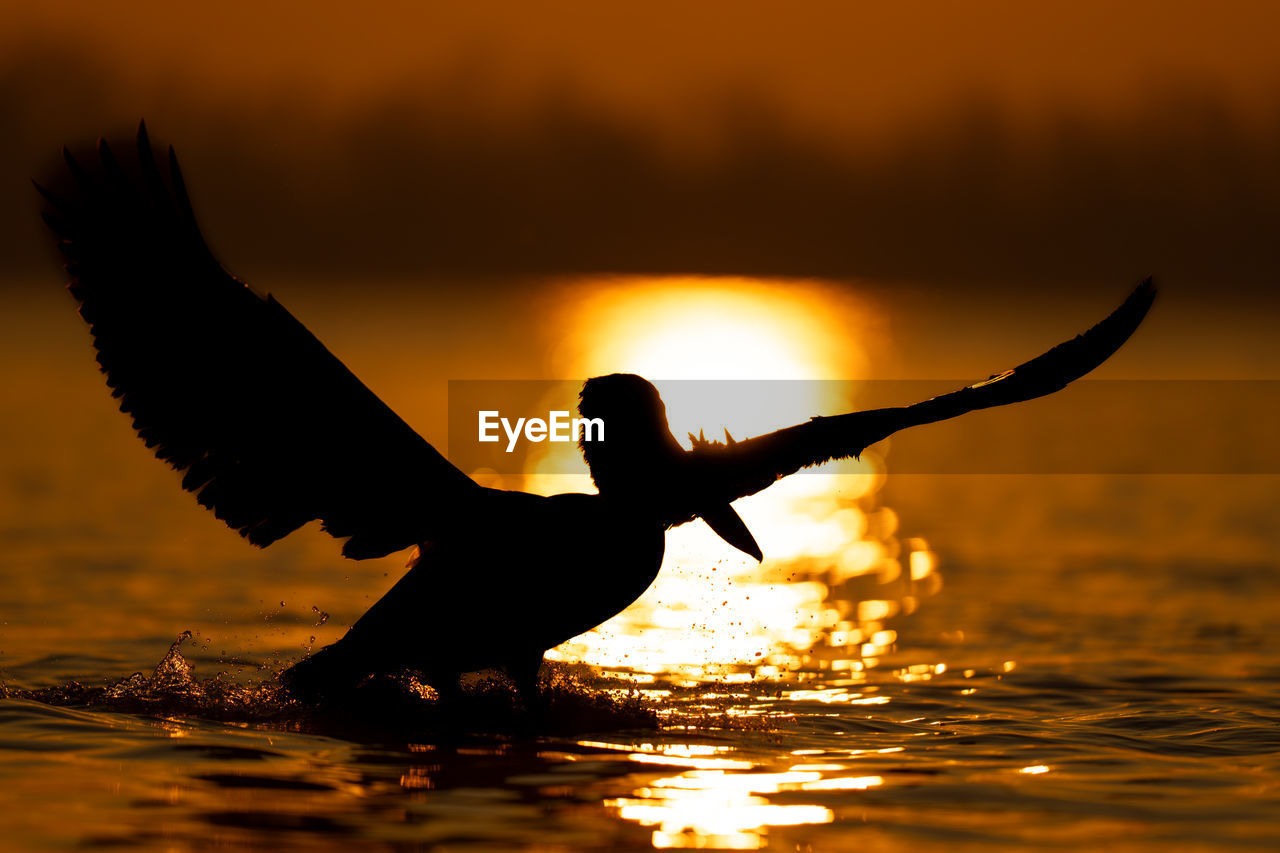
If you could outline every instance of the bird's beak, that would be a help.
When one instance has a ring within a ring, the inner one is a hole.
[[[699,514],[712,530],[729,544],[760,562],[763,558],[762,551],[743,521],[728,502],[712,510],[702,510]]]

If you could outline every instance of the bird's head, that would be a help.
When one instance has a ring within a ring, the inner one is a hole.
[[[604,423],[603,438],[587,430],[581,431],[579,444],[595,484],[602,495],[615,495],[647,508],[666,524],[679,524],[700,515],[727,543],[760,560],[760,548],[726,499],[706,495],[706,483],[698,482],[692,467],[686,464],[692,454],[682,448],[670,431],[665,406],[654,384],[635,374],[612,374],[587,380],[580,393],[579,412],[584,419],[598,419]]]
[[[655,474],[669,471],[684,452],[670,431],[665,406],[656,387],[642,377],[632,374],[611,374],[587,380],[580,393],[579,412],[584,419],[598,419],[604,423],[603,438],[588,429],[581,432],[579,444],[596,486],[602,494],[633,490],[642,484],[652,482]]]

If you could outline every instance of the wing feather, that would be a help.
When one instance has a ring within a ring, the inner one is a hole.
[[[183,474],[182,487],[253,544],[264,547],[317,518],[334,537],[347,539],[342,552],[352,558],[376,557],[429,540],[450,524],[450,517],[482,490],[436,451],[364,385],[273,297],[260,295],[221,267],[201,236],[175,155],[170,147],[164,175],[146,132],[139,126],[135,170],[126,169],[103,141],[90,168],[64,152],[69,184],[64,193],[37,186],[49,206],[44,219],[58,236],[71,278],[68,286],[91,330],[99,364],[114,395],[148,448]]]
[[[909,406],[871,410],[830,417],[815,417],[808,422],[730,444],[699,442],[692,452],[694,468],[713,491],[731,500],[758,492],[780,478],[804,468],[836,459],[859,456],[867,447],[902,429],[956,417],[971,411],[1029,400],[1061,390],[1105,361],[1131,336],[1144,318],[1157,293],[1150,278],[1145,279],[1113,313],[1086,332],[1017,367],[961,389]]]

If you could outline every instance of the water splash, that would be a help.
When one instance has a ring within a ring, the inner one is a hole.
[[[342,700],[341,707],[308,705],[298,700],[271,674],[251,684],[240,683],[225,671],[201,680],[181,650],[194,636],[190,630],[179,634],[150,674],[139,672],[105,685],[88,685],[75,681],[40,689],[15,689],[0,684],[0,698],[29,700],[55,706],[72,706],[164,717],[176,716],[321,733],[341,733],[344,737],[391,732],[455,731],[500,733],[536,729],[539,733],[657,728],[659,716],[648,698],[634,688],[602,688],[583,667],[550,664],[543,670],[538,705],[530,713],[507,677],[491,672],[475,673],[463,679],[463,693],[456,705],[442,706],[435,691],[411,671],[371,678]]]
[[[9,690],[9,698],[22,698],[59,706],[80,706],[102,708],[130,713],[162,715],[183,715],[223,721],[261,721],[281,718],[294,703],[274,679],[248,685],[239,683],[224,671],[204,680],[196,678],[193,666],[182,653],[181,646],[193,639],[193,631],[182,631],[150,674],[139,672],[104,686],[87,685],[72,681],[62,685],[29,690]]]

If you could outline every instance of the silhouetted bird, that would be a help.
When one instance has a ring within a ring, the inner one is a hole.
[[[1155,294],[1149,279],[1139,285],[1118,309],[1089,331],[1008,372],[915,405],[818,418],[759,437],[721,444],[697,439],[688,451],[672,436],[657,389],[640,376],[619,374],[589,379],[581,390],[580,413],[606,420],[605,439],[581,446],[599,494],[538,495],[480,487],[415,433],[270,295],[260,295],[221,268],[201,238],[172,148],[163,169],[140,125],[136,163],[123,168],[102,141],[90,172],[64,151],[70,179],[63,194],[39,188],[51,206],[44,218],[61,239],[72,292],[91,331],[108,384],[149,448],[183,474],[182,487],[256,546],[267,546],[313,520],[344,543],[341,553],[352,559],[374,558],[417,545],[421,552],[406,575],[337,642],[288,669],[283,679],[303,698],[337,695],[372,673],[416,669],[445,696],[455,690],[461,672],[504,667],[529,696],[545,651],[607,620],[637,599],[654,580],[663,560],[665,530],[701,517],[730,544],[759,560],[762,551],[730,504],[806,466],[853,455],[900,429],[1057,392],[1107,359],[1140,324]]]

